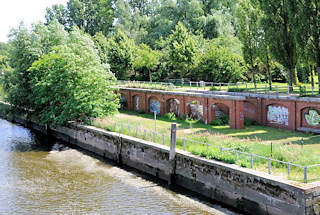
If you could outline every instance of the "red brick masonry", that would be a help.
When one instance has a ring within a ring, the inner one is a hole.
[[[303,131],[320,132],[320,117],[318,125],[318,118],[314,117],[314,124],[310,125],[307,121],[305,116],[309,114],[309,110],[315,110],[320,115],[320,99],[316,98],[301,98],[286,96],[279,96],[261,95],[245,93],[197,92],[190,92],[168,91],[155,90],[131,88],[120,88],[121,96],[127,101],[127,109],[132,110],[139,110],[150,114],[150,100],[157,100],[160,104],[160,115],[163,115],[169,111],[169,102],[174,99],[179,106],[179,116],[186,115],[190,112],[189,104],[195,100],[203,109],[203,119],[204,123],[209,123],[214,120],[216,115],[214,107],[218,107],[219,110],[229,115],[230,123],[230,128],[236,129],[240,129],[244,128],[244,117],[255,121],[262,125],[287,129]],[[137,97],[139,97],[139,105],[136,104]]]

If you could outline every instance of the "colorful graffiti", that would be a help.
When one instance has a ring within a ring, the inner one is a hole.
[[[136,96],[135,99],[135,110],[137,110],[138,112],[139,108],[139,99],[140,101],[139,96]]]
[[[269,106],[268,107],[267,119],[270,124],[271,123],[279,124],[288,126],[288,108],[283,107],[279,106],[274,106],[271,105]]]
[[[181,115],[180,114],[180,104],[178,100],[176,99],[171,99],[167,101],[168,109],[168,110],[170,113],[174,113],[177,116]]]
[[[203,118],[203,105],[198,101],[193,101],[188,103],[187,104],[188,111],[188,116],[192,118],[193,119],[197,119],[202,120]]]
[[[150,101],[150,112],[154,113],[155,112],[158,114],[160,114],[160,102],[156,100],[152,99]]]
[[[307,123],[311,126],[315,126],[319,125],[320,119],[320,117],[317,111],[312,109],[310,109],[308,113],[305,114],[305,119]]]

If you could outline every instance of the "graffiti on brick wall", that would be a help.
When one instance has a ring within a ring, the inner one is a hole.
[[[313,109],[310,109],[305,115],[305,119],[308,124],[308,125],[312,126],[316,126],[319,125],[320,117],[317,111]]]
[[[199,101],[193,101],[189,103],[187,103],[188,111],[188,116],[194,119],[197,119],[202,120],[203,118],[203,107]]]
[[[158,114],[160,114],[160,102],[156,100],[152,99],[150,101],[150,112],[154,113],[155,112]]]
[[[139,96],[136,96],[135,99],[135,108],[138,112],[139,108],[139,101],[140,103],[139,99],[140,101]]]
[[[177,116],[181,115],[180,114],[180,104],[178,100],[174,99],[170,99],[170,101],[169,99],[167,103],[168,107],[168,111],[171,113],[173,113]]]
[[[283,107],[279,106],[274,106],[271,105],[269,106],[268,107],[267,119],[270,124],[271,123],[279,124],[288,126],[288,108]]]

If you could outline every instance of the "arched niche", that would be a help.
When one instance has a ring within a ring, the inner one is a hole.
[[[128,102],[126,97],[125,94],[121,93],[120,96],[120,109],[125,110],[128,108]]]
[[[176,99],[172,98],[170,99],[169,99],[166,101],[167,111],[168,112],[174,113],[176,116],[180,116],[180,101]]]
[[[133,110],[138,111],[140,110],[140,101],[141,103],[140,98],[138,95],[134,95],[136,96],[133,96]]]
[[[194,101],[187,102],[186,107],[187,105],[187,109],[186,113],[188,116],[189,117],[193,119],[203,120],[203,106],[201,102],[196,100],[192,100]]]
[[[230,110],[229,106],[226,105],[222,103],[214,103],[216,104],[212,104],[212,113],[213,113],[211,117],[211,120],[217,119],[219,118],[223,118],[221,117],[225,116],[229,117]]]
[[[287,107],[279,105],[280,104],[269,104],[267,107],[267,122],[271,124],[286,126],[290,125],[289,124],[289,110]]]

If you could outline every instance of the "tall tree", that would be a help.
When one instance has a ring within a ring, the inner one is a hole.
[[[118,29],[116,33],[108,40],[108,53],[107,51],[108,59],[108,63],[110,64],[111,70],[115,75],[118,79],[125,79],[129,77],[130,73],[131,70],[132,72],[132,64],[133,64],[136,53],[136,46],[133,40],[127,37],[125,33]]]
[[[320,93],[320,0],[302,0],[298,1],[290,0],[291,15],[294,21],[295,26],[294,31],[295,29],[295,35],[303,56],[304,60],[308,63],[312,65],[311,68],[315,65],[318,75],[318,80],[319,84],[318,88]]]
[[[10,55],[11,66],[14,70],[12,72],[6,73],[6,77],[4,80],[4,89],[7,93],[9,102],[19,107],[29,108],[33,108],[32,95],[30,85],[30,78],[28,69],[30,68],[33,62],[37,60],[43,55],[49,53],[52,49],[52,47],[65,42],[66,34],[63,27],[58,23],[54,21],[48,26],[46,26],[42,23],[35,24],[30,31],[22,22],[18,28],[12,30],[10,34],[10,44],[12,45],[12,49]]]
[[[82,29],[87,33],[93,36],[96,33],[101,31],[105,36],[111,31],[114,17],[114,10],[112,6],[112,0],[69,0],[67,4],[67,10],[68,8],[70,26],[75,25]]]
[[[49,53],[45,54],[32,64],[32,67],[28,70],[30,74],[31,101],[33,102],[33,109],[43,123],[47,123],[54,126],[65,125],[69,120],[83,122],[90,120],[90,117],[98,117],[114,113],[118,107],[118,98],[114,93],[114,89],[110,88],[115,80],[114,76],[109,70],[107,73],[101,63],[94,44],[89,35],[83,33],[75,27],[66,37],[66,41],[62,44],[53,47]]]
[[[178,77],[182,78],[186,76],[191,70],[195,63],[197,54],[196,41],[194,40],[193,35],[189,32],[187,30],[184,25],[180,22],[179,22],[176,27],[175,31],[168,37],[168,41],[169,55],[168,57],[170,62],[174,68],[175,72],[175,74],[176,72]]]
[[[137,70],[141,70],[144,72],[143,75],[144,80],[146,76],[149,78],[149,81],[152,81],[152,71],[154,71],[156,69],[160,62],[160,52],[156,50],[153,50],[148,46],[144,44],[141,44],[137,52],[137,56],[134,62],[133,63],[133,68]]]
[[[46,15],[45,13],[46,24],[48,24],[54,20],[55,19],[67,29],[68,29],[72,26],[69,26],[70,23],[68,11],[63,5],[59,4],[55,4],[50,8],[46,8]]]
[[[239,38],[242,43],[242,51],[244,59],[252,76],[254,84],[256,84],[256,75],[258,68],[258,64],[260,44],[259,42],[261,29],[260,30],[259,21],[261,12],[258,9],[254,8],[250,1],[246,0],[242,0],[239,5],[237,12],[237,20],[239,25],[238,32]]]
[[[264,14],[262,22],[263,27],[266,33],[266,37],[271,53],[277,61],[278,61],[288,70],[289,82],[290,89],[292,92],[292,83],[297,84],[296,70],[297,58],[297,48],[295,39],[294,30],[295,26],[290,17],[290,0],[258,0],[260,4],[260,7]]]

